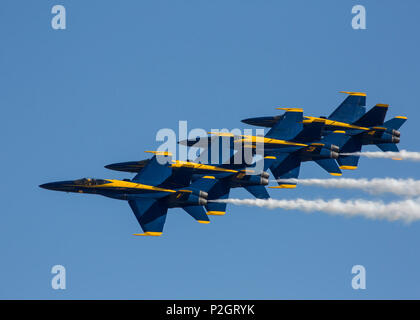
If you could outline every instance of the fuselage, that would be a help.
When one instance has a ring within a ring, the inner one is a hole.
[[[122,200],[135,200],[141,198],[157,198],[164,200],[169,207],[181,207],[191,205],[205,205],[207,202],[207,193],[199,190],[196,191],[180,189],[176,190],[137,183],[127,180],[101,179],[83,178],[83,179],[63,181],[48,183],[39,186],[42,188],[57,191],[77,193],[96,194],[115,199]]]

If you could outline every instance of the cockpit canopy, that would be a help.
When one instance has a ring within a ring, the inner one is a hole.
[[[89,186],[103,185],[104,184],[110,183],[109,181],[101,179],[85,178],[81,178],[83,179],[75,180],[74,182],[76,185]]]

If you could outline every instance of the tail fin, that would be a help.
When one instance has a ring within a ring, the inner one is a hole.
[[[345,131],[339,130],[335,130],[337,131],[334,131],[330,134],[324,137],[324,138],[320,141],[326,145],[335,145],[341,148],[351,137],[352,136],[347,135]]]
[[[217,165],[221,165],[231,160],[235,153],[234,146],[234,138],[229,136],[213,136],[208,139],[208,144],[202,148],[204,148],[197,159],[198,162],[205,164]],[[230,163],[234,163],[233,161]]]
[[[212,176],[203,176],[203,177],[196,180],[189,186],[183,189],[189,190],[209,192],[216,184],[219,181]]]
[[[146,151],[147,152],[155,154],[149,162],[145,166],[132,180],[134,182],[139,183],[156,186],[162,183],[171,176],[172,172],[172,168],[167,164],[171,164],[172,155],[170,152]]]
[[[384,127],[388,129],[392,129],[397,130],[407,121],[407,117],[402,116],[398,116],[391,119],[389,120],[384,123],[383,126]]]
[[[388,110],[389,105],[387,104],[377,104],[373,107],[359,119],[353,124],[359,126],[364,127],[368,127],[379,126],[383,125],[386,114]]]
[[[304,126],[303,128],[293,140],[295,142],[299,142],[304,143],[319,140],[322,138],[322,132],[326,122],[321,119],[314,119],[312,122]]]
[[[266,135],[266,137],[271,138],[286,140],[290,140],[294,139],[303,128],[303,110],[299,108],[290,108],[292,109],[287,109],[282,119],[277,122],[269,131]]]
[[[366,94],[358,92],[343,92],[341,93],[347,93],[348,95],[344,101],[338,106],[328,118],[328,119],[336,121],[348,123],[352,123],[361,117],[366,111],[365,104],[366,106]]]
[[[266,171],[268,170],[277,159],[277,157],[268,155],[266,156],[265,156],[263,160],[260,161],[264,161],[263,170]]]
[[[334,176],[341,176],[342,174],[342,173],[336,161],[335,160],[330,158],[331,159],[324,159],[314,160],[314,161],[330,174]]]
[[[260,174],[262,173],[261,170],[263,171],[267,171],[272,165],[276,160],[277,162],[277,158],[278,157],[270,155],[267,151],[268,154],[262,159],[250,166],[247,166],[246,170],[253,170],[254,172],[254,174]],[[255,170],[255,168],[258,168],[258,170]]]

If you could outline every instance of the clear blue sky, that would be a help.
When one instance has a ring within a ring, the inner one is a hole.
[[[339,90],[367,92],[367,104],[390,103],[389,116],[406,115],[409,119],[402,129],[401,148],[419,152],[418,130],[420,75],[419,20],[420,2],[416,1],[231,1],[2,1],[0,5],[0,85],[2,166],[0,244],[0,298],[60,299],[79,298],[197,299],[370,298],[420,298],[420,224],[380,221],[259,208],[229,206],[226,216],[213,218],[210,225],[198,224],[179,208],[170,211],[162,238],[133,237],[141,229],[126,202],[99,197],[47,191],[37,187],[42,183],[88,176],[100,178],[129,178],[128,174],[108,171],[102,167],[112,162],[142,159],[148,156],[142,151],[156,148],[155,135],[159,128],[177,128],[178,120],[187,120],[190,128],[244,128],[239,119],[255,116],[275,114],[274,106],[302,106],[308,115],[328,115],[345,97]],[[373,177],[420,178],[419,163],[364,158],[356,172],[346,172],[345,178]],[[273,198],[376,198],[361,192],[345,190],[325,190],[301,186],[294,190],[271,190]],[[367,272],[367,290],[357,292],[351,288],[351,267],[357,264],[365,265]],[[51,266],[63,264],[67,271],[67,290],[57,292],[51,288]],[[51,29],[51,7],[61,3],[67,8],[67,30]],[[365,4],[367,12],[367,30],[353,30],[351,9],[354,4]],[[325,172],[313,164],[305,163],[300,177],[330,178]],[[232,197],[248,198],[245,191],[234,190]]]

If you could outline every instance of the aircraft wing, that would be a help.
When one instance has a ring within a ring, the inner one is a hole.
[[[141,227],[144,232],[143,234],[136,234],[134,235],[155,236],[159,236],[162,234],[164,225],[165,224],[168,207],[164,203],[164,202],[156,199],[146,198],[140,198],[135,200],[129,200],[128,202],[136,217]]]

